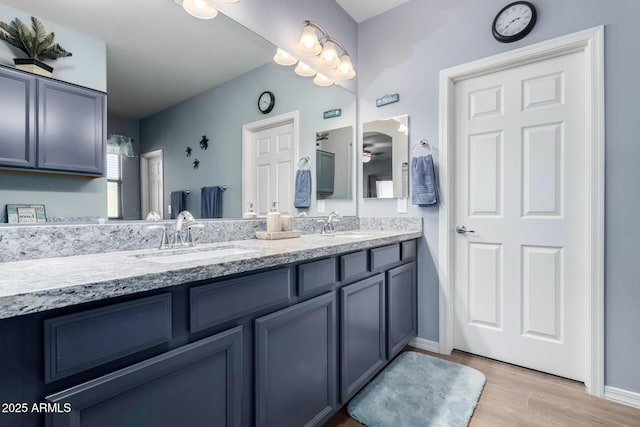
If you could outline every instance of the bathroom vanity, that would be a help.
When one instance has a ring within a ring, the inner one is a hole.
[[[417,334],[416,243],[422,231],[354,231],[325,236],[311,235],[285,242],[246,240],[203,245],[193,250],[169,253],[144,250],[0,263],[0,336],[0,379],[0,403],[22,405],[0,415],[3,426],[157,426],[320,426],[368,382]],[[41,411],[33,411],[33,403],[48,402]],[[197,253],[208,253],[203,260]]]

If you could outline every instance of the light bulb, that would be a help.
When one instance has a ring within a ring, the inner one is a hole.
[[[366,151],[363,151],[362,156],[362,162],[364,163],[368,163],[371,161],[372,157],[371,153]]]
[[[318,86],[325,87],[330,86],[334,84],[333,80],[330,79],[326,76],[324,74],[318,73],[314,79],[313,82]]]
[[[275,62],[280,65],[287,66],[294,65],[297,61],[297,59],[292,56],[287,52],[277,47],[277,51],[273,58],[274,62]]]
[[[322,51],[322,46],[321,46],[317,36],[316,31],[313,27],[307,25],[304,29],[298,46],[298,50],[303,54],[307,56],[314,56],[318,54]]]
[[[322,50],[319,61],[321,65],[328,67],[337,67],[340,63],[340,59],[337,52],[336,47],[334,43],[330,41],[326,41]]]
[[[335,76],[340,79],[351,79],[355,77],[356,73],[351,62],[349,55],[345,54],[340,58],[340,63],[335,73]]]
[[[301,61],[300,61],[296,67],[294,71],[295,71],[295,73],[303,77],[310,77],[315,76],[317,72],[312,68],[306,64]]]
[[[201,19],[212,19],[216,17],[218,13],[217,9],[211,6],[204,0],[183,0],[183,6],[184,10],[192,16]]]

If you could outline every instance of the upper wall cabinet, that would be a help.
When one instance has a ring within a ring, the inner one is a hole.
[[[3,94],[0,104],[0,146],[0,166],[33,168],[95,175],[100,176],[104,170],[104,147],[106,120],[106,95],[103,93],[5,68],[0,68],[0,89]]]
[[[36,162],[35,108],[36,92],[36,80],[35,76],[8,69],[0,68],[0,127],[0,164],[7,166],[28,167],[36,167]]]

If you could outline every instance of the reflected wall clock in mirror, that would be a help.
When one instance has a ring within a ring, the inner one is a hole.
[[[264,91],[258,98],[258,105],[259,109],[263,114],[267,114],[272,111],[275,105],[275,96],[272,92],[268,91]]]
[[[494,20],[492,26],[492,32],[495,39],[503,43],[511,43],[522,39],[532,30],[536,23],[537,17],[537,13],[534,5],[526,1],[517,1],[507,5],[499,11]]]

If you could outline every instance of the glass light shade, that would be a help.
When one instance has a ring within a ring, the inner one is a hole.
[[[227,3],[236,3],[240,1],[241,0],[223,0]]]
[[[325,87],[330,86],[334,84],[334,81],[329,78],[323,74],[319,73],[317,73],[317,74],[313,81],[317,86]]]
[[[301,53],[307,56],[314,56],[319,54],[322,50],[322,46],[319,41],[317,36],[316,31],[312,26],[307,25],[304,30],[299,42],[298,49]]]
[[[183,7],[186,12],[195,17],[201,19],[212,19],[216,17],[218,13],[217,9],[211,6],[204,0],[183,0]]]
[[[317,72],[312,68],[306,64],[301,61],[300,61],[296,67],[294,71],[295,71],[295,73],[303,77],[310,77],[315,76]]]
[[[336,68],[335,76],[340,79],[351,79],[355,77],[356,73],[354,69],[351,61],[349,55],[345,54],[341,58],[337,70]]]
[[[290,66],[296,63],[297,59],[292,56],[287,52],[279,48],[278,48],[276,53],[273,59],[277,64],[285,66]]]
[[[328,67],[337,67],[340,63],[340,58],[338,55],[335,44],[330,41],[326,41],[322,50],[319,61],[321,65]]]
[[[362,154],[362,162],[364,163],[368,163],[371,161],[372,157],[371,153],[369,152],[364,151]]]

